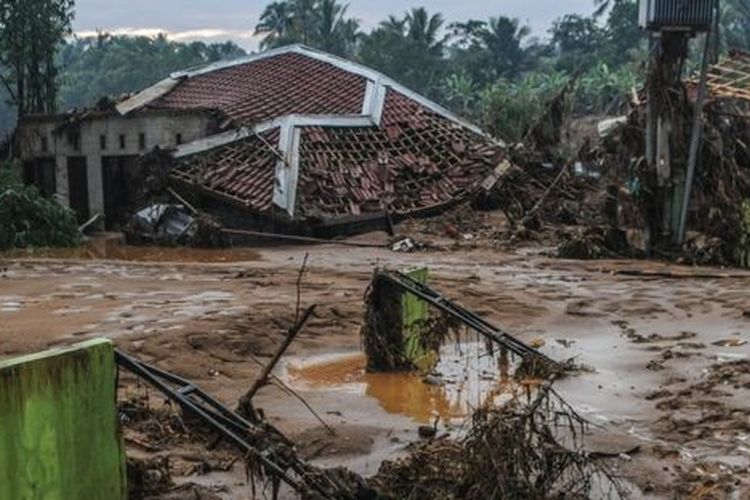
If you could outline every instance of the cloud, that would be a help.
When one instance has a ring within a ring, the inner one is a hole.
[[[96,30],[119,34],[154,36],[165,32],[169,38],[176,41],[190,41],[197,40],[213,42],[232,40],[247,50],[257,50],[259,40],[252,35],[252,29],[257,22],[263,9],[272,0],[127,0],[77,0],[74,27],[79,34],[96,34]],[[413,6],[425,5],[431,13],[440,12],[450,22],[472,18],[485,19],[491,16],[505,15],[519,18],[523,23],[531,26],[535,36],[544,36],[554,19],[566,13],[575,12],[585,14],[593,12],[594,0],[503,0],[499,2],[489,2],[485,0],[406,0],[380,0],[376,2],[369,0],[341,0],[349,4],[348,14],[360,19],[366,31],[375,27],[390,14],[401,16]]]
[[[232,40],[248,50],[255,50],[259,43],[259,38],[255,36],[252,30],[209,28],[192,29],[180,31],[176,31],[161,27],[118,27],[113,29],[93,30],[82,30],[74,32],[77,37],[82,38],[97,36],[99,32],[105,32],[114,35],[155,37],[163,33],[167,38],[176,42],[190,42],[194,41],[217,42],[228,40]]]

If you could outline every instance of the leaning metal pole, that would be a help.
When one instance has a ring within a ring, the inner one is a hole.
[[[698,158],[699,148],[701,143],[703,128],[703,107],[707,92],[707,75],[712,33],[709,31],[705,35],[701,68],[701,72],[697,98],[694,111],[693,124],[689,153],[687,170],[678,231],[676,243],[680,245],[684,244],[686,235],[686,231],[687,217],[695,171]],[[717,16],[718,1],[714,10],[714,16]]]

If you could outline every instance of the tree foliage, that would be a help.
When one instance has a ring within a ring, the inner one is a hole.
[[[637,0],[592,0],[592,16],[566,15],[555,21],[544,39],[532,38],[528,27],[500,13],[487,19],[467,19],[447,25],[441,13],[417,7],[401,14],[388,16],[368,33],[362,32],[360,22],[348,14],[348,5],[340,0],[276,0],[268,4],[254,26],[264,49],[298,42],[354,60],[380,71],[507,138],[518,137],[533,122],[541,101],[581,69],[572,97],[572,112],[583,114],[599,114],[614,111],[617,99],[638,84],[646,54],[646,38],[637,25]],[[119,37],[102,34],[97,37],[68,41],[58,47],[56,56],[60,89],[57,101],[65,109],[90,105],[104,95],[115,96],[148,86],[173,71],[242,55],[244,51],[234,44],[175,43],[164,37]],[[0,12],[0,28],[3,32],[0,71],[6,82],[13,81],[8,49],[15,43],[8,26],[17,26],[40,31],[40,20],[17,22],[18,13],[42,5],[70,8],[73,0],[0,0],[0,6],[12,6],[17,10]],[[750,48],[750,0],[726,0],[721,3],[722,48]],[[9,124],[6,101],[15,99],[0,84],[0,137]],[[67,33],[65,25],[52,24],[47,33]],[[42,57],[37,75],[44,73],[47,62]],[[57,71],[52,63],[50,75]]]
[[[575,14],[568,14],[557,20],[550,31],[552,38],[552,42],[558,52],[558,58],[557,67],[562,70],[570,72],[575,72],[592,64],[598,56],[599,49],[602,45],[604,40],[603,30],[598,25],[595,19]]]
[[[429,95],[435,95],[437,87],[446,75],[446,68],[444,62],[444,51],[446,40],[440,33],[445,21],[441,14],[431,14],[423,7],[413,9],[400,17],[390,16],[368,35],[364,37],[360,52],[360,59],[366,65],[385,73],[409,87]]]
[[[71,24],[73,17],[74,0],[0,0],[0,80],[14,105],[19,116],[29,113],[50,113],[56,111],[58,70],[55,60],[58,47],[71,32]]]
[[[750,50],[750,0],[724,0],[720,3],[721,11],[720,15],[724,49],[733,48],[745,50]]]
[[[176,71],[226,59],[230,59],[245,55],[245,51],[232,42],[208,44],[202,42],[180,43],[168,40],[164,35],[153,37],[138,37],[116,36],[102,33],[95,37],[74,40],[62,47],[59,53],[59,59],[62,70],[60,101],[64,109],[78,108],[91,105],[104,96],[116,96],[144,88]]]
[[[510,143],[521,141],[531,125],[544,113],[548,101],[560,92],[569,80],[563,72],[556,71],[547,73],[537,72],[529,73],[516,81],[501,79],[482,91],[480,100],[482,113],[479,117],[489,132]]]
[[[284,0],[273,2],[265,8],[255,29],[255,33],[262,37],[261,48],[272,48],[299,42],[340,56],[351,57],[355,55],[360,37],[360,24],[358,20],[347,16],[348,5],[340,3],[336,0]]]
[[[80,244],[80,234],[74,212],[62,206],[52,199],[43,196],[36,187],[23,185],[17,178],[9,165],[0,164],[0,249],[35,247],[71,247]]]
[[[513,78],[519,75],[523,69],[525,63],[533,53],[534,45],[528,52],[524,45],[530,33],[530,27],[521,25],[518,19],[500,16],[491,18],[487,21],[471,20],[466,22],[454,23],[449,26],[451,43],[449,47],[450,57],[455,61],[459,73],[470,75],[475,84],[487,85],[500,78]]]

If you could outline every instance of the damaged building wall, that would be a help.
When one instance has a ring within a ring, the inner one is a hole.
[[[146,169],[138,157],[155,147],[182,145],[172,152],[176,165],[172,178],[189,191],[200,191],[247,214],[246,220],[261,220],[263,226],[284,226],[314,234],[348,234],[391,226],[392,218],[415,216],[442,210],[474,193],[506,157],[503,144],[439,105],[369,68],[313,49],[294,45],[177,74],[116,104],[105,99],[94,109],[56,117],[31,117],[21,126],[24,157],[40,165],[38,179],[78,212],[80,217],[106,212],[108,229],[151,199],[134,200],[132,189]]]
[[[35,169],[39,175],[24,175],[27,181],[39,185],[38,178],[48,179],[56,198],[64,205],[75,209],[79,214],[92,215],[99,213],[105,215],[107,205],[115,206],[121,201],[116,199],[117,193],[108,193],[105,184],[106,180],[120,188],[137,188],[123,181],[128,179],[128,170],[137,168],[134,159],[155,147],[168,148],[203,137],[212,132],[213,121],[209,115],[204,113],[146,112],[129,117],[122,117],[102,112],[74,120],[74,115],[44,116],[30,116],[24,119],[18,128],[18,137],[22,159],[26,170]]]

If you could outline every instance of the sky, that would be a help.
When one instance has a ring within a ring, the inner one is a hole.
[[[253,35],[253,29],[268,0],[76,0],[76,16],[73,29],[80,35],[90,35],[99,30],[117,34],[142,34],[152,36],[163,31],[176,41],[203,40],[213,42],[232,40],[251,52],[257,49],[258,41]],[[532,28],[533,35],[543,37],[554,19],[568,13],[591,14],[594,0],[415,0],[342,0],[349,5],[349,14],[361,20],[364,29],[369,30],[390,14],[401,14],[412,7],[424,6],[431,12],[441,12],[448,22],[470,19],[485,19],[493,16],[504,15],[517,18]]]

